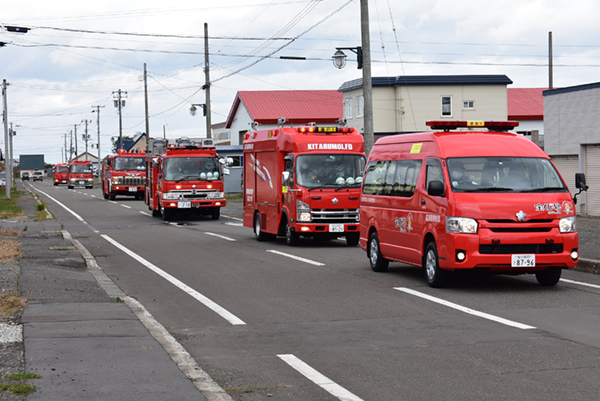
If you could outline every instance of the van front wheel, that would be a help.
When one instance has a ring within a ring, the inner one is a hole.
[[[543,286],[552,286],[556,285],[559,281],[562,273],[562,269],[558,267],[548,267],[547,269],[539,272],[535,273],[536,278],[539,284]]]
[[[437,247],[434,241],[428,243],[425,251],[425,255],[423,261],[423,266],[425,271],[425,275],[428,283],[430,287],[436,288],[440,288],[445,287],[448,277],[448,272],[444,270],[439,267],[439,261]]]
[[[384,272],[388,269],[389,261],[382,256],[380,249],[380,244],[377,233],[374,231],[370,236],[369,240],[368,249],[368,255],[371,267],[373,271],[378,272]]]

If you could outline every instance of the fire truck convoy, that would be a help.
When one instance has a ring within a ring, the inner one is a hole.
[[[149,139],[149,151],[146,155],[146,191],[145,201],[154,216],[162,215],[163,220],[170,221],[176,214],[188,216],[193,215],[209,215],[215,220],[220,218],[220,208],[226,206],[226,200],[224,194],[223,174],[229,174],[229,170],[221,168],[226,161],[218,157],[213,140],[209,138],[203,138],[195,139],[182,137],[176,140]]]
[[[104,199],[114,200],[117,195],[132,196],[140,200],[144,198],[145,182],[146,173],[145,166],[145,151],[141,150],[133,150],[128,152],[120,148],[116,155],[110,155],[105,157],[102,162],[102,190]]]
[[[68,164],[63,163],[59,163],[54,165],[53,170],[53,180],[54,186],[58,186],[60,184],[68,184],[68,176],[69,168]]]
[[[316,240],[330,240],[345,236],[348,246],[357,246],[360,237],[359,218],[359,198],[365,161],[363,136],[354,128],[344,127],[283,127],[246,133],[243,146],[244,162],[244,195],[243,226],[253,228],[256,239],[261,242],[279,235],[284,236],[288,245],[292,246],[298,243],[300,237],[310,237]]]
[[[67,184],[69,189],[72,189],[76,186],[84,187],[89,189],[93,188],[93,167],[91,161],[72,161],[69,165]]]

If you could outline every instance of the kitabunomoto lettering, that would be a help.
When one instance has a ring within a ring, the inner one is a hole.
[[[307,144],[308,150],[353,150],[353,146],[352,144],[334,143],[309,143]]]
[[[424,219],[428,222],[437,222],[437,223],[441,222],[441,216],[439,215],[432,215],[428,214],[427,216],[426,214],[426,219]]]
[[[562,204],[556,203],[549,203],[541,204],[539,203],[534,205],[536,211],[540,212],[547,211],[549,215],[550,214],[560,214],[562,210],[561,205]]]

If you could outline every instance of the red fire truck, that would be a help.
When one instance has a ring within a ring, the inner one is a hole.
[[[140,200],[144,198],[145,182],[146,173],[145,168],[145,151],[141,150],[136,150],[126,151],[120,148],[116,155],[110,155],[105,157],[102,162],[102,189],[104,198],[114,200],[117,195],[132,196]]]
[[[169,221],[177,214],[189,216],[194,215],[211,215],[214,220],[220,219],[220,208],[226,206],[226,200],[224,194],[223,173],[228,174],[228,170],[221,167],[226,162],[218,157],[213,140],[209,138],[194,139],[182,137],[176,140],[150,139],[149,144],[149,151],[146,155],[146,192],[145,201],[154,216],[162,215],[163,220]]]
[[[68,164],[64,163],[58,163],[53,166],[53,178],[54,186],[58,186],[60,184],[68,184],[68,176],[69,168]]]
[[[301,236],[321,240],[328,240],[345,236],[348,246],[356,246],[359,241],[359,198],[365,161],[363,136],[354,128],[308,126],[304,127],[285,127],[246,133],[244,139],[244,209],[243,222],[244,226],[253,228],[257,240],[263,241],[279,235],[285,236],[288,245],[295,245]]]
[[[84,187],[89,189],[93,188],[93,166],[91,161],[72,161],[69,165],[67,184],[69,189],[72,189],[76,186]]]

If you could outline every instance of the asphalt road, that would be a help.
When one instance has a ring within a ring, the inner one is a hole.
[[[99,265],[127,295],[136,297],[234,400],[354,400],[582,400],[597,399],[600,389],[600,276],[576,271],[563,272],[563,279],[555,288],[540,287],[533,276],[455,276],[447,289],[429,289],[419,269],[392,263],[387,273],[372,273],[364,251],[337,240],[322,245],[306,239],[297,247],[288,247],[282,239],[272,242],[256,242],[251,229],[241,226],[241,203],[230,202],[217,221],[205,218],[167,223],[152,217],[143,202],[123,197],[111,202],[103,199],[98,188],[91,190],[54,187],[48,181],[31,183],[61,224],[94,255]]]

